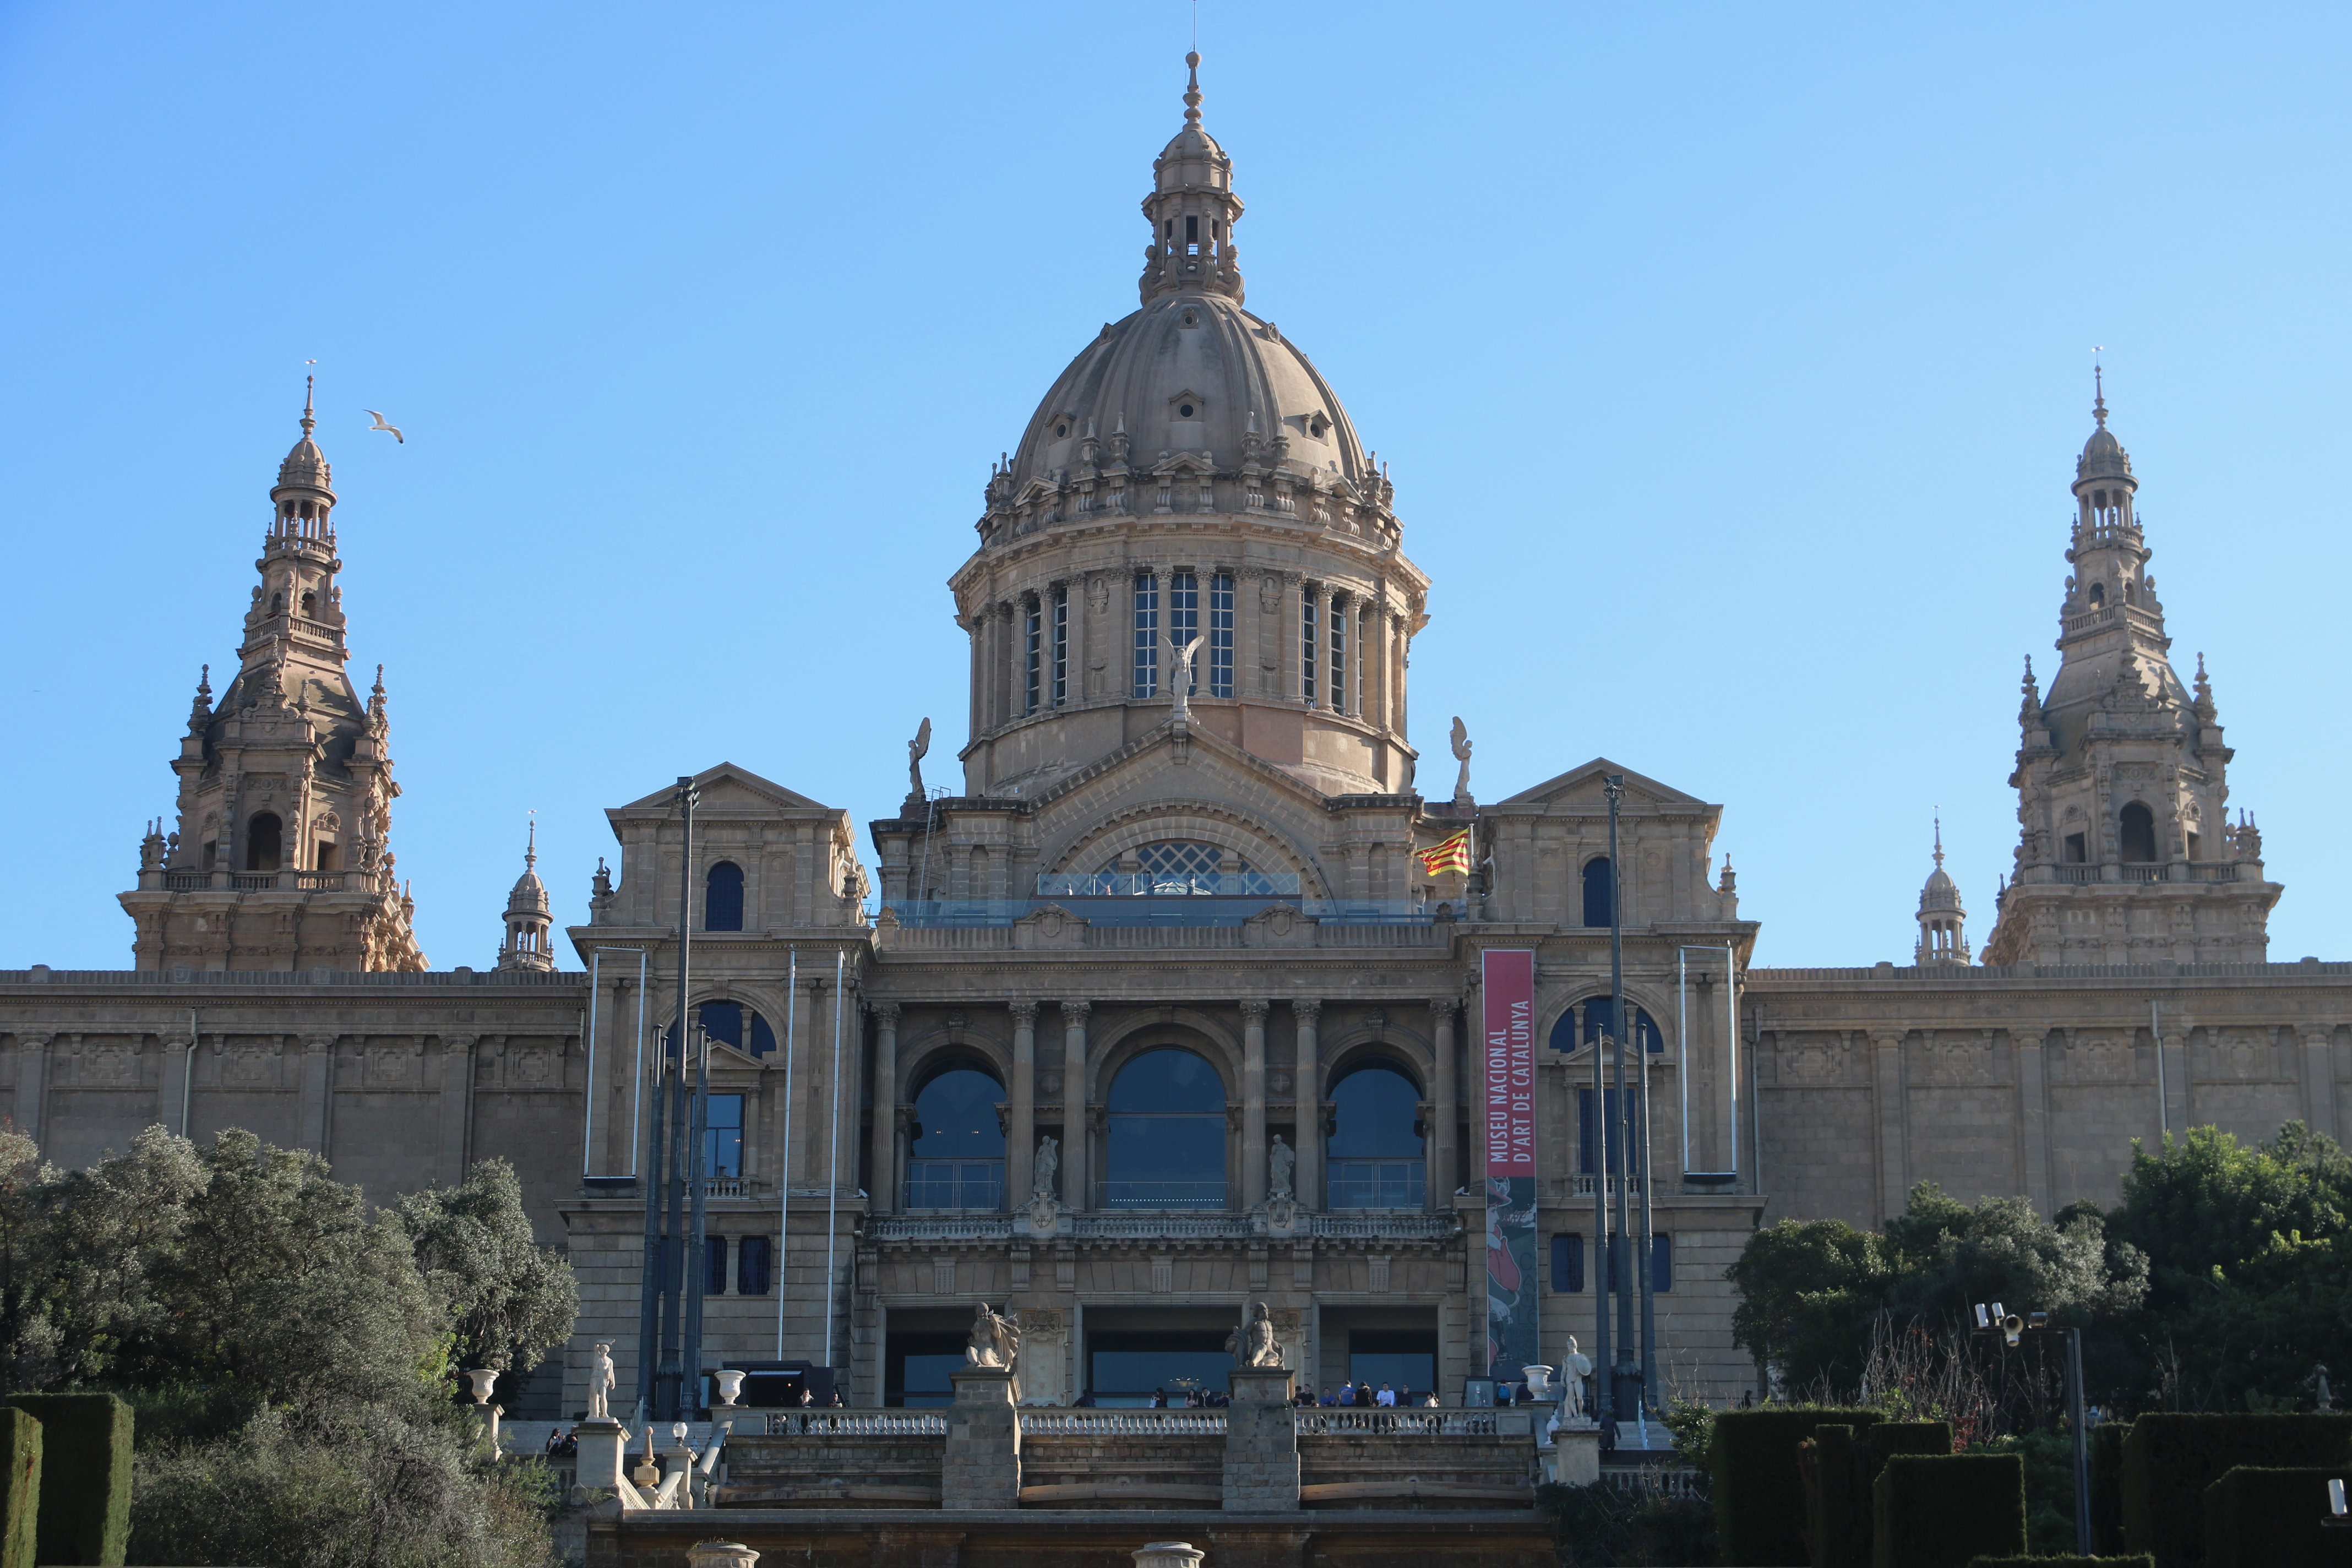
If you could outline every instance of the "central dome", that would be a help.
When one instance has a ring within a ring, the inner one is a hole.
[[[1015,494],[1034,479],[1058,486],[1087,456],[1088,442],[1106,451],[1117,437],[1127,437],[1129,462],[1142,469],[1191,454],[1210,468],[1234,471],[1250,458],[1359,485],[1370,472],[1364,452],[1339,401],[1310,361],[1276,329],[1221,292],[1178,290],[1161,294],[1130,316],[1105,327],[1055,383],[1029,423],[1008,470]]]

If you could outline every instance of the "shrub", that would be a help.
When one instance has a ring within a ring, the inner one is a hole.
[[[2327,1479],[2343,1476],[2343,1467],[2274,1468],[2240,1467],[2230,1469],[2205,1492],[2206,1568],[2313,1568],[2352,1563],[2352,1531],[2325,1528],[2321,1522],[2329,1511]]]
[[[2154,1559],[2145,1554],[2137,1556],[2083,1556],[2073,1553],[2003,1557],[1979,1556],[1970,1562],[1968,1568],[2154,1568]]]
[[[5,1475],[0,1477],[0,1568],[36,1568],[37,1521],[43,1466],[43,1436],[39,1421],[22,1410],[0,1408],[0,1466],[5,1466]]]
[[[2017,1455],[1948,1455],[1940,1456],[1898,1455],[1890,1458],[1874,1486],[1874,1568],[1963,1568],[1978,1555],[2021,1555],[2026,1542],[2023,1464]]]
[[[1872,1486],[1888,1458],[1895,1454],[1949,1455],[1953,1446],[1952,1427],[1942,1422],[1883,1422],[1858,1429],[1847,1425],[1822,1425],[1801,1447],[1801,1467],[1806,1496],[1807,1539],[1812,1568],[1867,1568],[1872,1557],[1873,1521]]]
[[[2121,1500],[2124,1441],[2130,1428],[2128,1423],[2102,1422],[2089,1431],[2089,1479],[2091,1527],[2095,1552],[2112,1555],[2121,1552]]]
[[[1878,1423],[1879,1412],[1861,1409],[1768,1406],[1757,1409],[1725,1412],[1717,1417],[1710,1445],[1713,1496],[1719,1561],[1747,1568],[1794,1568],[1808,1563],[1805,1492],[1800,1468],[1799,1446],[1821,1426],[1839,1424],[1854,1429]]]
[[[109,1393],[51,1394],[16,1394],[7,1403],[38,1419],[43,1429],[44,1464],[39,1506],[38,1554],[41,1564],[118,1568],[123,1563],[128,1537],[131,1479],[133,1423],[131,1407]]]
[[[2137,1418],[2123,1443],[2122,1502],[2123,1546],[2129,1552],[2153,1553],[2159,1568],[2202,1568],[2206,1546],[2204,1510],[2206,1489],[2236,1467],[2281,1468],[2340,1465],[2352,1458],[2352,1415],[2321,1415],[2152,1414]]]
[[[1602,1482],[1588,1486],[1543,1485],[1538,1489],[1537,1504],[1559,1530],[1563,1563],[1573,1568],[1684,1568],[1710,1560],[1715,1554],[1715,1534],[1708,1505],[1696,1500],[1622,1493]]]

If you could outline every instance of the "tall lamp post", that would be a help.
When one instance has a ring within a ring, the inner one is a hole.
[[[2078,1554],[2087,1557],[2094,1553],[2089,1492],[2087,1432],[2085,1427],[2080,1330],[2070,1326],[2063,1331],[2065,1337],[2068,1407],[2073,1448],[2075,1525]],[[2035,1311],[2024,1316],[2006,1311],[1999,1301],[1989,1304],[1977,1303],[1974,1310],[1978,1333],[2000,1332],[2010,1348],[2018,1346],[2022,1332],[2053,1331],[2046,1312]]]

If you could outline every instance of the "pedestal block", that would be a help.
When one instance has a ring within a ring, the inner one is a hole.
[[[609,1416],[583,1419],[574,1429],[577,1450],[576,1486],[618,1492],[625,1487],[625,1453],[628,1433],[619,1421]]]
[[[1223,1479],[1223,1507],[1227,1510],[1292,1510],[1299,1507],[1300,1471],[1296,1422],[1290,1403],[1293,1391],[1292,1373],[1287,1368],[1237,1368],[1230,1373],[1231,1403],[1228,1411]]]
[[[948,1510],[1010,1510],[1019,1506],[1020,1479],[1018,1412],[1013,1400],[1013,1373],[1010,1369],[969,1367],[950,1373],[954,1400],[947,1414],[947,1428],[941,1480],[941,1506]]]
[[[1584,1486],[1597,1484],[1600,1479],[1598,1426],[1565,1426],[1552,1432],[1551,1479],[1564,1485]]]

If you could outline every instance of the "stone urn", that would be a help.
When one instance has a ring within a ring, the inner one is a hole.
[[[1189,1543],[1179,1542],[1159,1542],[1149,1544],[1130,1553],[1138,1568],[1200,1568],[1205,1553]]]
[[[1553,1370],[1549,1365],[1526,1365],[1521,1369],[1531,1400],[1543,1401],[1550,1397],[1549,1382]]]
[[[719,1397],[717,1406],[722,1408],[737,1408],[746,1374],[742,1370],[718,1370],[713,1375]]]
[[[752,1568],[761,1555],[759,1552],[740,1543],[730,1542],[709,1541],[696,1543],[688,1550],[688,1568]]]
[[[488,1405],[494,1391],[496,1381],[500,1374],[496,1369],[477,1368],[467,1370],[464,1374],[470,1382],[473,1400],[477,1405]]]

